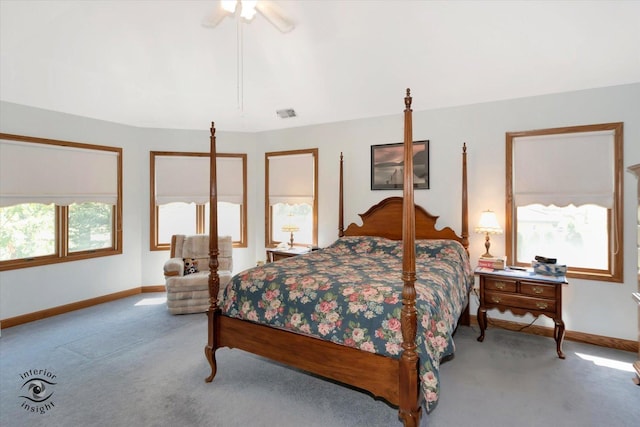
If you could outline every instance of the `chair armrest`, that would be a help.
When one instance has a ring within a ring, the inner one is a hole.
[[[184,273],[184,261],[180,258],[171,258],[165,262],[164,267],[164,274],[166,277],[177,276],[182,276]]]

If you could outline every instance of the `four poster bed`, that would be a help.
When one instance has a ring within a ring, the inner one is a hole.
[[[363,226],[352,224],[344,230],[342,155],[340,166],[339,240],[327,248],[304,255],[252,268],[237,274],[225,288],[223,296],[218,302],[219,279],[217,274],[218,260],[216,210],[215,127],[211,129],[210,260],[208,326],[208,342],[204,350],[212,371],[206,382],[212,381],[217,371],[215,352],[220,347],[238,348],[328,378],[365,390],[399,408],[399,415],[405,426],[419,426],[423,401],[427,410],[432,408],[438,397],[438,368],[441,360],[453,353],[452,335],[460,319],[468,325],[468,297],[473,278],[467,251],[468,237],[466,174],[466,145],[463,149],[462,176],[462,232],[460,237],[450,228],[435,230],[436,217],[414,204],[413,179],[411,96],[408,88],[405,99],[404,172],[403,197],[388,197],[361,215]]]

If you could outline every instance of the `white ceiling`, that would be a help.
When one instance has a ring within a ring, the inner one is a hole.
[[[236,18],[227,18],[213,30],[200,26],[201,20],[217,6],[217,0],[180,1],[168,0],[15,1],[0,0],[0,100],[141,127],[207,129],[213,120],[219,130],[252,132],[401,113],[405,88],[412,88],[414,111],[613,85],[640,82],[640,1],[379,1],[357,0],[329,1],[274,1],[297,25],[293,31],[282,35],[259,14],[250,24],[243,24],[244,66],[242,109],[238,100]],[[279,119],[275,110],[294,107],[299,117]]]

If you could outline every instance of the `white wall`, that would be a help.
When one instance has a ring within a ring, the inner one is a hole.
[[[460,229],[460,163],[462,142],[468,143],[470,229],[484,209],[493,209],[504,225],[505,193],[505,132],[620,121],[624,122],[624,167],[640,162],[640,84],[629,85],[435,110],[421,111],[421,100],[428,99],[428,94],[414,94],[414,139],[430,139],[431,189],[416,191],[415,201],[440,218],[439,225]],[[161,268],[168,253],[148,251],[149,150],[208,151],[208,131],[179,131],[135,128],[4,103],[0,103],[0,132],[124,147],[124,255],[4,272],[0,272],[0,319],[14,316],[139,286],[163,283]],[[254,265],[256,260],[264,258],[264,152],[319,147],[319,245],[324,246],[336,239],[338,224],[338,172],[340,151],[345,155],[345,223],[359,222],[358,214],[388,195],[401,195],[399,191],[370,191],[370,145],[403,141],[403,90],[398,91],[398,115],[251,134],[217,133],[218,151],[223,152],[244,152],[248,153],[249,248],[233,250],[236,271]],[[564,319],[568,330],[633,340],[637,338],[637,315],[630,294],[636,290],[635,201],[635,179],[624,172],[625,271],[623,284],[578,280],[572,280],[564,290]],[[470,233],[472,263],[484,251],[483,236]],[[492,236],[492,254],[504,253],[504,236]],[[521,321],[531,321],[491,311],[490,316]],[[552,326],[551,322],[543,317],[537,324]]]
[[[147,285],[164,284],[162,266],[168,255],[168,251],[150,251],[149,234],[149,151],[186,151],[209,152],[209,130],[195,131],[138,128],[2,102],[0,106],[0,132],[61,140],[123,147],[123,254],[65,263],[0,272],[0,320],[70,303]],[[260,178],[253,174],[258,157],[253,153],[255,135],[249,134],[217,132],[218,152],[240,152],[248,154],[248,179],[254,181]],[[255,264],[255,249],[251,248],[234,250],[235,265],[240,268]],[[249,201],[256,197],[255,188],[249,187]]]

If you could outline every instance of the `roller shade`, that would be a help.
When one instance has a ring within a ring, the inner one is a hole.
[[[238,157],[217,157],[216,161],[217,177],[217,183],[218,201],[231,203],[241,205],[243,202],[244,187],[243,170],[243,159]]]
[[[156,204],[161,205],[176,202],[192,203],[203,205],[209,202],[210,177],[208,156],[155,156],[155,184]],[[218,201],[239,204],[243,204],[243,193],[244,187],[243,176],[243,159],[239,157],[216,157]]]
[[[302,203],[313,204],[314,196],[314,157],[312,153],[300,154],[272,156],[268,157],[269,166],[269,202],[271,205],[279,203],[298,204]]]
[[[571,204],[577,206],[592,204],[612,209],[614,205],[615,178],[614,173],[614,148],[615,138],[614,131],[604,131],[538,136],[517,137],[513,141],[513,193],[516,206],[523,206],[536,203],[544,205],[555,205],[561,207]]]
[[[4,140],[0,140],[0,206],[4,207],[26,203],[54,204],[65,206],[74,203],[95,202],[116,205],[118,196],[118,169],[119,151],[99,150],[40,143],[29,143]]]

